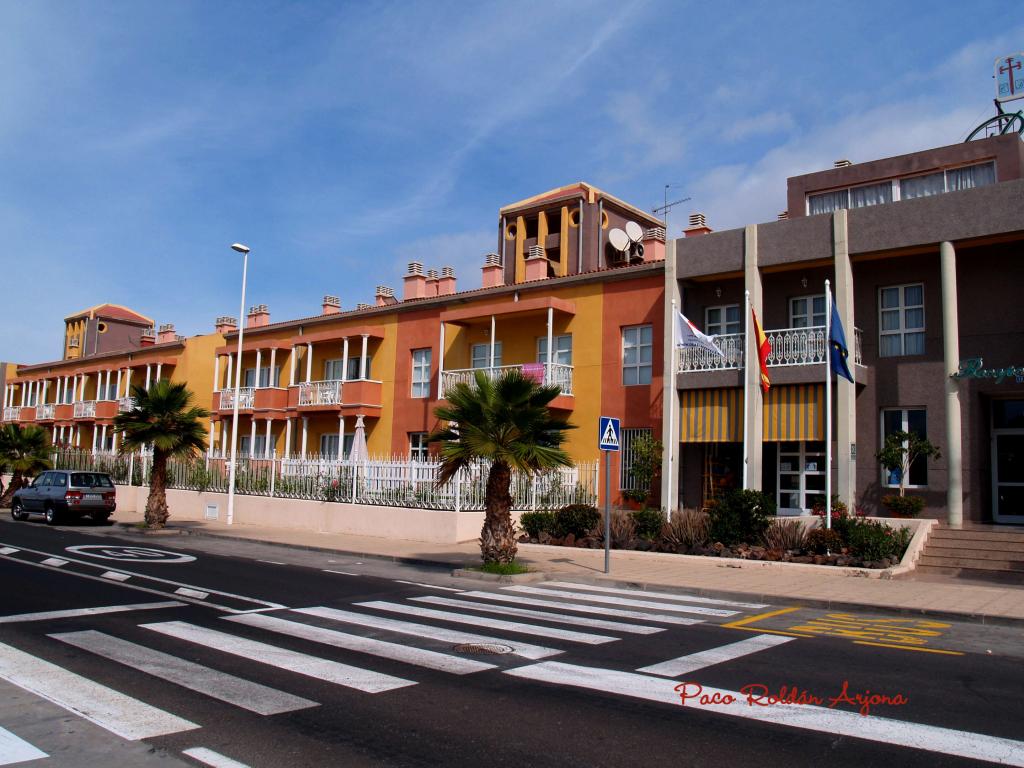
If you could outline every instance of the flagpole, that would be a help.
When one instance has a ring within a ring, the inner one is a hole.
[[[750,409],[752,405],[752,400],[749,394],[748,387],[751,376],[748,369],[751,363],[751,345],[757,345],[753,337],[751,322],[750,291],[746,290],[745,295],[744,315],[745,319],[744,364],[743,376],[744,386],[744,410],[742,472],[743,489],[748,489],[748,478]],[[757,358],[756,347],[753,358]]]
[[[673,462],[677,439],[674,429],[674,413],[676,409],[678,396],[676,385],[677,362],[679,358],[679,352],[677,347],[676,328],[678,321],[676,316],[678,311],[676,299],[673,297],[670,329],[671,339],[671,363],[665,367],[668,369],[671,382],[670,392],[673,399],[666,404],[669,410],[668,459],[669,470],[678,478],[679,473]],[[670,518],[672,509],[678,498],[678,491],[675,498],[664,499],[666,516]],[[671,492],[673,485],[673,478],[669,478],[667,485],[661,486]]]
[[[831,300],[830,281],[826,278],[825,283],[825,390],[825,428],[826,456],[825,489],[826,530],[831,528],[831,477],[832,455],[831,384],[831,352],[830,348],[831,328]]]

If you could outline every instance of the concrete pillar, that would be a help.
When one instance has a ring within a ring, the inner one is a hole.
[[[746,488],[760,491],[762,484],[763,423],[763,394],[760,384],[760,371],[756,344],[749,315],[752,307],[764,331],[765,325],[761,276],[757,260],[757,225],[747,225],[745,229],[744,264],[744,278],[745,290],[749,292],[750,306],[742,309],[749,316],[744,319],[744,327],[750,329],[745,338],[744,347],[744,433],[747,447]]]
[[[679,485],[681,462],[679,399],[676,383],[676,369],[677,351],[675,347],[675,322],[674,311],[682,311],[682,299],[676,275],[676,252],[674,239],[669,239],[666,245],[665,276],[665,303],[663,316],[664,338],[663,358],[664,362],[663,385],[662,441],[663,445],[661,480],[662,511],[668,516],[680,506]]]
[[[234,356],[229,354],[227,357],[226,376],[225,389],[233,390],[234,386],[233,372],[234,360]]]
[[[253,459],[256,455],[256,440],[255,442],[257,428],[256,419],[251,416],[250,446],[249,457]]]
[[[131,382],[133,370],[130,366],[127,370],[126,377],[125,392],[126,396],[130,396],[131,392]]]
[[[837,482],[834,487],[836,495],[852,510],[855,506],[856,494],[856,468],[855,447],[857,442],[856,423],[856,385],[836,375],[836,446],[833,456]],[[856,380],[859,372],[855,366],[856,333],[855,326],[853,277],[848,244],[848,213],[846,208],[833,212],[833,244],[835,279],[835,296],[836,308],[843,326],[849,351],[848,365]]]
[[[260,376],[262,365],[262,353],[261,349],[256,349],[256,358],[254,380],[254,387],[257,388],[261,387],[260,380]]]
[[[339,440],[337,454],[337,459],[340,460],[344,457],[343,451],[345,432],[345,418],[342,414],[339,418]]]
[[[347,380],[347,375],[349,355],[349,340],[347,336],[343,338],[342,356],[342,380],[343,382]]]
[[[308,383],[312,381],[312,364],[313,356],[312,343],[307,341],[306,360],[306,382]]]
[[[106,451],[107,439],[107,425],[103,423],[101,430],[101,435],[100,440],[101,450]]]
[[[94,454],[97,449],[97,445],[98,431],[94,423],[92,430],[92,445],[91,449]]]
[[[304,460],[305,456],[306,458],[308,438],[308,417],[304,416],[302,419],[301,451],[301,456]]]
[[[294,386],[296,382],[295,380],[296,370],[296,348],[293,344],[289,357],[289,386]]]
[[[127,396],[127,393],[122,391],[123,369],[119,368],[117,371],[116,386],[116,397],[119,398],[123,396]],[[216,382],[216,376],[215,379]]]
[[[275,388],[279,387],[279,380],[275,374],[276,358],[276,347],[272,347],[271,352],[268,377],[268,385]]]
[[[265,448],[265,458],[271,458],[272,452],[272,420],[267,418],[266,423]],[[273,453],[277,453],[274,450]]]
[[[147,391],[150,387],[151,383],[152,372],[152,368],[151,364],[147,364],[146,369],[146,373],[145,388]]]
[[[963,516],[963,496],[961,414],[959,380],[951,377],[959,370],[959,344],[956,254],[952,243],[945,241],[940,244],[943,342],[945,377],[945,444],[942,449],[947,461],[948,484],[947,489],[947,523],[952,528],[962,528]]]
[[[368,334],[362,334],[362,348],[360,362],[360,374],[359,378],[362,380],[367,378],[367,361],[368,339]]]
[[[221,420],[221,457],[226,457],[228,449],[228,432],[227,423]]]
[[[207,457],[210,458],[214,455],[215,437],[215,423],[213,419],[210,419],[208,433],[208,444]]]
[[[155,375],[155,380],[160,382],[162,374],[162,363],[158,363],[156,366]]]
[[[213,379],[213,391],[217,393],[220,389],[220,354],[215,355],[215,359]],[[119,382],[120,384],[120,377]]]

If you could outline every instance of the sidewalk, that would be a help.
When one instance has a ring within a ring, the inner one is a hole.
[[[841,609],[859,608],[924,614],[985,623],[1024,624],[1024,587],[932,578],[928,580],[899,579],[890,580],[834,575],[821,568],[741,568],[728,559],[706,558],[707,562],[672,555],[618,550],[611,552],[611,574],[604,575],[604,551],[523,544],[519,546],[520,559],[532,568],[558,578],[597,581],[644,589],[686,590],[707,596],[739,596],[759,601]],[[479,563],[479,548],[475,542],[451,545],[243,525],[228,526],[219,522],[172,522],[169,527],[192,535],[215,536],[400,561],[458,567]]]

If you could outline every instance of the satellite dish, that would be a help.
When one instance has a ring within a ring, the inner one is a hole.
[[[625,231],[631,242],[639,242],[643,236],[643,231],[639,224],[633,221],[628,221],[625,225]]]
[[[608,238],[609,242],[617,251],[624,252],[630,247],[630,238],[628,234],[622,230],[617,228],[614,228],[609,231]]]

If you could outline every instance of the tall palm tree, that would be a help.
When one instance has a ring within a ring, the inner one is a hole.
[[[9,507],[15,491],[27,484],[26,480],[51,467],[49,438],[45,430],[35,425],[22,426],[12,423],[4,425],[0,433],[0,468],[11,471],[12,479],[5,492],[0,497],[0,506]]]
[[[167,464],[170,457],[191,458],[206,450],[205,432],[201,420],[209,416],[209,411],[193,405],[193,396],[184,383],[172,383],[166,380],[159,380],[146,389],[137,385],[132,388],[134,408],[115,417],[114,430],[122,435],[120,451],[124,453],[140,450],[147,446],[152,446],[153,458],[149,495],[145,512],[145,521],[148,527],[161,528],[166,524],[168,513],[166,496]]]
[[[480,459],[490,462],[485,499],[485,520],[479,539],[484,563],[511,563],[518,551],[510,513],[512,502],[510,490],[512,471],[534,472],[572,465],[570,457],[561,447],[567,431],[576,427],[550,413],[549,404],[561,391],[557,385],[541,386],[514,368],[492,380],[484,371],[478,371],[472,384],[463,382],[446,391],[448,405],[436,408],[435,415],[447,425],[436,430],[430,437],[430,441],[441,441],[442,465],[437,485],[446,484],[463,468]]]

